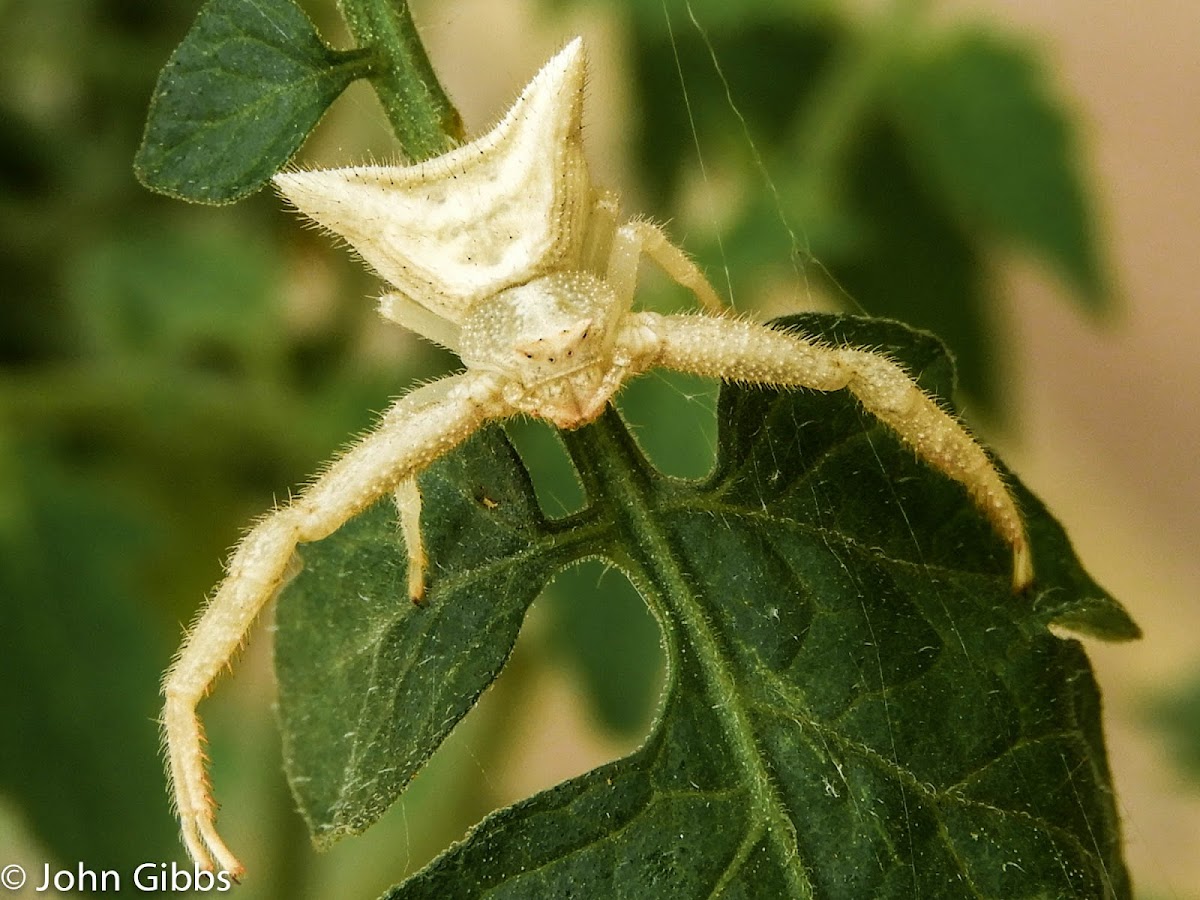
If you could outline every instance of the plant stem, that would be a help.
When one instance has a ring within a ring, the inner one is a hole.
[[[353,36],[360,46],[373,50],[377,63],[369,77],[394,131],[411,161],[418,162],[444,153],[461,141],[464,132],[461,118],[441,86],[418,34],[406,0],[339,0],[339,6]]]
[[[590,502],[603,508],[612,518],[617,539],[609,549],[626,564],[628,574],[662,626],[668,653],[670,682],[682,679],[703,685],[707,706],[716,716],[730,761],[746,786],[752,809],[753,826],[743,839],[743,851],[764,841],[775,844],[780,859],[789,860],[783,871],[792,897],[812,897],[814,888],[796,851],[796,831],[777,789],[742,692],[677,545],[662,511],[672,484],[654,473],[616,410],[610,405],[598,421],[582,429],[563,433],[564,442],[582,480]]]

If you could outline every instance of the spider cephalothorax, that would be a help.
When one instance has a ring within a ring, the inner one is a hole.
[[[621,223],[615,196],[592,188],[580,143],[584,53],[578,38],[547,63],[496,127],[470,144],[416,166],[380,166],[280,174],[275,185],[300,211],[345,240],[396,290],[380,299],[381,314],[458,353],[465,367],[460,373],[418,389],[395,402],[373,431],[349,449],[294,501],[263,518],[248,534],[229,560],[228,573],[191,631],[165,680],[164,726],[171,775],[184,841],[197,864],[239,873],[241,866],[216,833],[196,706],[239,646],[257,614],[293,572],[296,545],[324,537],[389,492],[397,503],[409,558],[409,593],[417,602],[424,596],[426,566],[416,474],[488,422],[524,413],[570,429],[594,419],[627,378],[658,366],[734,381],[827,391],[846,389],[930,464],[965,487],[976,505],[1013,549],[1013,588],[1028,586],[1033,575],[1022,518],[1006,486],[981,446],[894,362],[863,348],[832,346],[723,314],[721,300],[695,264],[655,226],[640,219]],[[639,262],[645,255],[695,295],[709,313],[668,316],[632,310]]]
[[[610,286],[589,272],[557,272],[508,289],[469,310],[461,328],[458,352],[467,368],[494,373],[505,382],[502,398],[520,412],[548,419],[560,427],[571,428],[595,419],[617,387],[606,377],[612,366],[615,339],[609,318],[616,301]]]

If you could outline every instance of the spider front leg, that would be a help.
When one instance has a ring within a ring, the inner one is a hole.
[[[728,309],[702,271],[684,251],[672,243],[660,228],[644,220],[635,220],[614,228],[618,209],[615,195],[605,193],[597,202],[593,213],[596,223],[593,251],[603,251],[603,264],[595,267],[603,269],[603,282],[611,294],[604,331],[612,355],[598,395],[606,401],[629,377],[640,373],[654,365],[659,341],[644,315],[631,313],[636,294],[640,262],[643,255],[649,256],[672,280],[691,291],[704,307],[714,313],[723,313]],[[598,413],[603,406],[601,401],[592,412]]]
[[[408,593],[413,603],[419,605],[424,598],[426,586],[425,575],[428,559],[424,546],[420,523],[422,499],[416,476],[401,480],[392,491],[408,558]],[[422,413],[443,400],[456,386],[457,378],[445,378],[418,388],[397,401],[385,414],[385,421],[401,420]],[[386,295],[381,300],[381,306],[387,305],[392,308],[403,299],[397,295]],[[455,329],[454,344],[446,345],[457,348],[457,329]],[[404,302],[407,307],[416,306],[410,302]]]
[[[163,729],[176,808],[185,845],[197,864],[208,869],[216,865],[237,877],[243,867],[217,834],[203,751],[203,731],[195,709],[221,670],[229,664],[261,609],[298,569],[292,556],[298,544],[324,538],[396,486],[412,480],[418,472],[471,435],[488,419],[504,413],[498,402],[498,382],[493,376],[468,372],[436,383],[399,401],[375,429],[337,461],[292,503],[265,517],[246,536],[232,556],[223,582],[194,626],[164,680]]]
[[[723,312],[727,307],[702,271],[684,251],[671,242],[660,228],[645,220],[634,220],[618,227],[613,237],[607,267],[606,279],[618,297],[632,299],[637,281],[638,264],[643,254],[653,260],[670,278],[691,291],[707,310],[714,313]]]
[[[995,530],[1011,547],[1013,556],[1012,585],[1018,592],[1032,582],[1033,570],[1024,524],[1013,496],[981,446],[899,366],[884,355],[857,348],[820,345],[795,332],[779,330],[748,322],[705,316],[663,316],[652,313],[636,314],[659,339],[655,364],[730,381],[830,391],[844,388],[853,393],[866,410],[888,426],[925,461],[963,485]]]
[[[415,477],[409,477],[400,482],[393,491],[393,497],[405,543],[408,559],[408,571],[407,578],[409,597],[414,604],[420,605],[424,598],[426,587],[425,572],[428,562],[428,558],[424,545],[420,522],[422,500],[418,483]]]

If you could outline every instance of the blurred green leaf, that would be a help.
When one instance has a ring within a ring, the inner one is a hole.
[[[1036,55],[1011,40],[983,32],[971,32],[907,59],[890,80],[892,110],[917,168],[930,184],[968,222],[1018,242],[1065,276],[1090,311],[1105,309],[1109,288],[1087,201],[1071,122],[1051,93]]]
[[[1171,755],[1178,769],[1196,784],[1200,786],[1200,673],[1196,673],[1189,678],[1153,699],[1149,705],[1148,718],[1158,730],[1166,736]]]
[[[735,4],[722,0],[691,0],[686,4],[665,4],[659,0],[626,0],[623,4],[637,29],[648,34],[657,33],[667,35],[672,32],[677,36],[695,28],[692,19],[702,23],[702,27],[716,32],[726,29],[737,29],[748,21],[774,20],[778,22],[828,12],[834,5],[828,0],[744,0]]]
[[[998,336],[990,311],[994,300],[977,243],[919,179],[899,147],[894,130],[881,123],[866,128],[847,164],[846,203],[852,211],[846,244],[824,259],[840,289],[869,314],[899,320],[936,333],[954,353],[960,385],[972,399],[972,412],[996,415],[1003,405],[1004,357],[997,346]]]
[[[487,818],[469,837],[389,897],[561,896],[573,890],[607,896],[943,896],[963,891],[986,897],[1129,896],[1094,684],[1080,645],[1051,635],[1046,625],[1068,613],[1086,618],[1096,589],[1063,545],[1046,539],[1057,527],[1023,489],[1040,577],[1030,598],[1010,594],[1008,553],[956,484],[934,473],[844,394],[728,389],[721,395],[718,470],[702,483],[664,478],[649,467],[615,413],[565,438],[592,501],[588,508],[558,523],[540,520],[524,470],[495,430],[439,462],[424,479],[424,525],[434,567],[428,606],[414,609],[404,597],[404,554],[388,504],[304,552],[306,569],[282,596],[277,617],[281,703],[293,787],[319,839],[368,825],[413,775],[438,739],[469,709],[508,655],[525,609],[552,573],[573,560],[599,554],[625,569],[661,624],[669,660],[667,704],[646,745],[635,754]],[[894,324],[814,315],[785,320],[827,341],[884,348],[944,397],[954,376],[940,343]]]
[[[638,176],[649,190],[652,207],[661,215],[669,215],[682,187],[680,179],[697,161],[697,141],[709,163],[749,176],[751,191],[765,191],[747,144],[751,141],[770,159],[782,163],[777,154],[787,140],[797,115],[811,99],[819,74],[827,64],[840,36],[831,20],[807,21],[762,15],[744,17],[735,26],[702,34],[687,21],[670,34],[643,22],[635,33],[633,86],[637,92]],[[772,222],[778,229],[777,210],[771,209]],[[737,160],[737,166],[727,166],[730,158]],[[792,248],[782,247],[785,258]]]
[[[574,674],[587,699],[587,708],[598,723],[614,734],[633,737],[644,733],[660,697],[663,667],[660,631],[639,595],[616,567],[590,560],[558,574],[550,587],[553,598],[549,638],[560,659]]]
[[[0,702],[6,738],[0,742],[0,789],[20,802],[24,815],[56,860],[127,871],[144,861],[171,858],[176,834],[166,802],[146,802],[162,796],[163,774],[158,755],[158,682],[164,660],[157,638],[162,623],[147,620],[147,608],[138,603],[132,561],[140,557],[149,538],[142,520],[113,492],[45,461],[46,448],[35,443],[0,444]]]
[[[154,92],[144,138],[134,163],[140,181],[151,189],[184,200],[208,203],[232,202],[258,189],[295,154],[328,107],[352,81],[369,73],[373,57],[365,51],[336,52],[323,42],[309,19],[292,0],[209,0],[162,72]]]
[[[279,362],[286,340],[278,299],[282,272],[273,244],[242,228],[120,232],[86,246],[71,262],[68,288],[83,343],[97,358],[112,360],[152,359],[163,365],[223,365],[245,371],[262,371]]]

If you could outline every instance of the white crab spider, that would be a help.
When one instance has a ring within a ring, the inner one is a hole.
[[[243,869],[216,832],[196,707],[238,648],[258,613],[297,568],[292,557],[298,544],[323,538],[390,491],[396,500],[409,554],[409,588],[414,601],[423,597],[426,560],[420,536],[420,498],[414,476],[486,423],[523,413],[569,429],[593,421],[627,378],[658,366],[739,382],[830,391],[845,388],[930,464],[961,483],[1013,551],[1013,587],[1027,587],[1033,575],[1022,518],[1004,482],[978,444],[891,360],[870,350],[828,345],[723,314],[723,304],[700,270],[652,224],[637,220],[619,224],[617,198],[592,186],[583,153],[580,129],[585,57],[577,38],[546,64],[495,128],[476,140],[420,165],[289,172],[274,178],[279,191],[303,213],[346,240],[396,291],[381,298],[380,314],[457,352],[465,370],[412,392],[392,405],[374,430],[349,449],[294,501],[263,518],[246,536],[229,560],[227,575],[193,627],[165,679],[163,720],[171,779],[184,842],[197,864],[239,874]],[[710,314],[669,316],[631,310],[642,254],[695,294]]]

